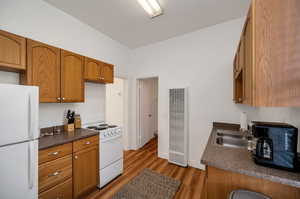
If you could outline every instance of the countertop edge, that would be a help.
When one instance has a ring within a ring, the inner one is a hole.
[[[61,145],[70,143],[78,140],[83,139],[94,136],[99,135],[99,132],[91,130],[85,129],[79,129],[81,130],[76,130],[73,132],[72,133],[76,134],[76,133],[78,134],[73,136],[75,137],[62,137],[64,136],[68,136],[69,133],[65,132],[61,133],[60,135],[48,136],[42,137],[38,139],[39,143],[39,147],[38,149],[39,151],[44,150]],[[47,144],[43,143],[42,144],[40,143],[48,140],[46,139],[52,139],[52,143]],[[84,131],[84,133],[81,132]],[[57,140],[54,139],[58,138],[57,139]]]
[[[214,122],[213,125],[206,147],[203,154],[201,158],[201,164],[205,164],[204,165],[213,167],[227,171],[241,174],[262,179],[268,180],[272,182],[290,186],[297,188],[300,188],[300,179],[298,182],[294,180],[271,175],[270,174],[266,174],[255,171],[251,171],[242,169],[232,169],[213,162],[209,161],[205,158],[207,151],[212,144],[211,144],[213,137],[213,133],[217,130],[215,129],[224,128],[228,128],[233,127],[236,131],[239,127],[239,125],[219,122]]]

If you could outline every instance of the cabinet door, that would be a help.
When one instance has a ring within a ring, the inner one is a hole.
[[[87,149],[79,151],[74,153],[73,158],[73,184],[74,198],[77,198],[84,195],[85,194],[96,187],[99,181],[99,149],[98,144],[97,146],[91,147]]]
[[[0,30],[0,66],[8,70],[25,70],[26,68],[26,39],[22,37],[13,34]]]
[[[31,40],[27,40],[27,62],[26,80],[26,84],[31,85],[39,86],[40,102],[60,102],[60,86],[61,88],[60,79],[60,50],[57,48],[35,41]]]
[[[100,62],[94,59],[88,58],[86,56],[85,61],[85,74],[84,76],[85,80],[90,81],[99,82],[101,80],[100,77],[100,73],[102,65],[102,62]]]
[[[72,178],[71,178],[66,181],[44,192],[40,194],[39,195],[39,199],[72,199],[72,189],[73,191],[72,182]]]
[[[114,72],[114,68],[113,65],[108,64],[104,63],[102,70],[101,76],[104,83],[113,83]]]
[[[62,102],[84,102],[84,57],[80,55],[70,52],[69,51],[61,50],[61,98]]]
[[[300,32],[300,0],[257,0],[253,2],[255,6],[254,13],[254,21],[253,19],[255,36],[255,57],[255,72],[254,76],[255,80],[255,90],[254,103],[256,106],[291,107],[300,107],[300,37],[299,39]]]
[[[253,83],[252,79],[253,61],[252,44],[253,40],[252,27],[252,19],[253,18],[249,17],[246,22],[245,30],[244,35],[245,42],[244,43],[245,54],[244,59],[244,83],[243,81],[244,87],[244,99],[243,103],[245,104],[252,105],[252,94],[253,90],[252,83]]]

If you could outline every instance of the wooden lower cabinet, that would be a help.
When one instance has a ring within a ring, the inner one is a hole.
[[[286,185],[281,184],[262,179],[241,174],[227,171],[208,166],[206,170],[207,172],[206,184],[207,190],[207,199],[227,199],[231,191],[239,189],[244,189],[252,191],[259,192],[271,197],[273,199],[300,199],[300,189]]]
[[[96,188],[99,182],[99,135],[94,136],[82,139],[69,143],[53,147],[39,151],[39,199],[64,199],[79,198],[87,194],[91,191]]]
[[[39,195],[39,199],[72,199],[73,197],[73,191],[72,178],[71,178],[66,181],[44,192]]]
[[[68,155],[72,154],[73,149],[72,148],[72,143],[67,143],[69,144],[65,144],[49,148],[48,149],[42,150],[39,153],[39,164],[40,164],[54,160]]]
[[[78,198],[86,193],[90,190],[95,189],[99,181],[99,150],[98,146],[94,146],[74,153],[73,156],[73,182],[74,198]]]
[[[72,177],[72,157],[73,156],[69,155],[68,156],[52,161],[46,163],[39,166],[39,192],[42,192],[50,188],[55,186],[60,183]]]

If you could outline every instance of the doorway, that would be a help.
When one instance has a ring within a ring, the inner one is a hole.
[[[116,125],[122,128],[123,134],[122,138],[123,146],[124,150],[127,150],[129,145],[128,140],[128,133],[127,109],[128,91],[127,80],[122,78],[114,78],[114,83],[112,84],[106,84],[106,89],[105,110],[105,119],[108,124]]]
[[[158,136],[158,81],[159,81],[158,77],[150,77],[152,78],[148,78],[138,79],[137,82],[138,93],[137,98],[138,104],[137,102],[138,118],[138,123],[137,127],[138,131],[138,144],[139,148],[143,147],[146,144],[152,139],[157,136]]]

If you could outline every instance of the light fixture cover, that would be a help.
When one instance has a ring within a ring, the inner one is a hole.
[[[163,14],[163,10],[162,9],[157,1],[158,0],[138,0],[138,1],[140,4],[144,9],[150,16],[152,18]]]

